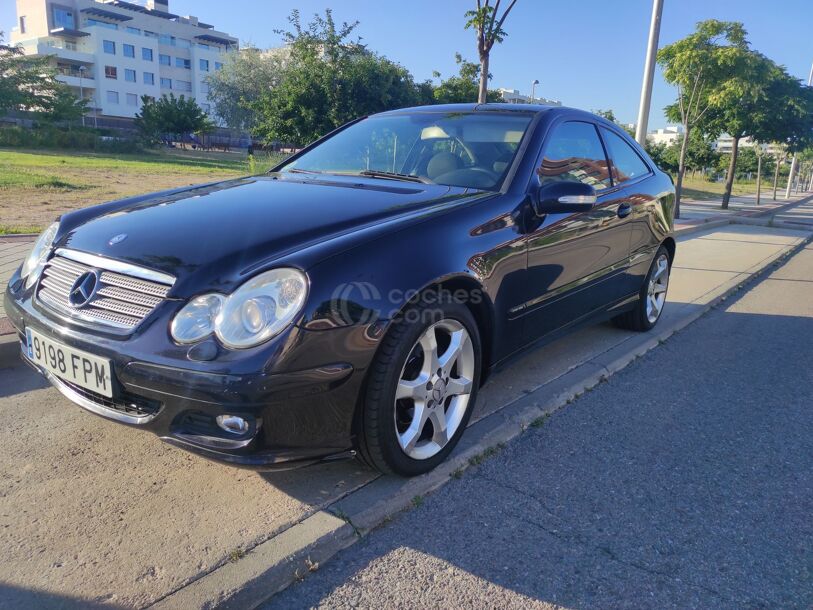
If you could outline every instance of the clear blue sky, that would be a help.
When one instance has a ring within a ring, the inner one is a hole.
[[[586,109],[611,108],[622,122],[635,122],[652,0],[520,0],[505,26],[510,36],[491,53],[492,87],[516,88],[527,94],[534,79],[540,79],[537,94],[560,100],[567,105]],[[281,40],[272,30],[287,26],[286,18],[292,8],[299,8],[305,18],[332,6],[336,20],[361,21],[357,31],[372,49],[407,67],[419,81],[430,78],[434,69],[447,76],[455,71],[454,54],[457,50],[471,60],[477,59],[473,32],[463,30],[463,14],[475,0],[170,0],[170,10],[183,15],[193,14],[216,27],[260,47],[277,46]],[[798,78],[806,80],[813,56],[813,3],[809,0],[664,0],[661,46],[689,34],[697,21],[709,18],[743,21],[753,47],[785,66]],[[657,76],[650,128],[664,126],[662,108],[674,99],[674,91]],[[13,0],[0,0],[0,29],[8,32],[15,19]]]

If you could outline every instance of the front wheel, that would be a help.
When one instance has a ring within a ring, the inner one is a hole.
[[[618,316],[613,319],[618,327],[641,332],[650,330],[656,325],[662,313],[666,300],[670,274],[670,263],[668,250],[662,245],[656,253],[638,297],[637,301],[633,309]]]
[[[431,470],[444,460],[458,442],[471,416],[480,379],[481,361],[480,339],[476,323],[467,307],[456,301],[432,306],[410,307],[388,332],[372,365],[362,407],[360,454],[367,463],[380,471],[405,476],[414,476]]]

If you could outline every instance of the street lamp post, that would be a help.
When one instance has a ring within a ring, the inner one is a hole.
[[[536,79],[532,82],[531,94],[530,98],[529,103],[534,103],[535,101],[535,90],[536,86],[540,84],[540,80]]]
[[[84,101],[83,86],[83,78],[86,68],[85,66],[80,66],[78,70],[79,72],[80,101]],[[85,125],[85,113],[83,107],[83,112],[82,114],[81,121],[83,128]]]
[[[797,167],[797,155],[798,154],[794,153],[789,174],[785,197],[786,200],[789,199],[791,192],[794,175]],[[807,83],[809,88],[813,83],[813,65],[811,65],[811,69],[809,74],[808,83]]]
[[[653,5],[646,59],[645,64],[636,131],[636,140],[641,146],[645,146],[652,91],[659,39],[659,35],[663,5],[663,0],[653,0]]]

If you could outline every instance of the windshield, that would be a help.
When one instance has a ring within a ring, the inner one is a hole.
[[[416,112],[409,114],[384,115],[367,118],[347,128],[285,166],[281,172],[298,171],[348,175],[370,175],[375,177],[426,182],[485,190],[498,190],[511,165],[521,140],[533,116],[524,114],[425,112]]]

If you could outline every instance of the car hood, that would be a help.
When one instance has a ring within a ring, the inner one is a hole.
[[[285,256],[287,263],[305,267],[336,252],[329,245],[332,240],[352,233],[363,234],[365,229],[426,214],[427,210],[443,210],[452,202],[471,197],[472,191],[452,187],[351,177],[327,177],[274,174],[211,184],[100,206],[101,212],[58,238],[58,246],[96,254],[165,272],[176,277],[174,296],[186,296],[205,290],[229,291],[247,276],[271,266]],[[289,255],[309,249],[311,256],[291,263]]]

